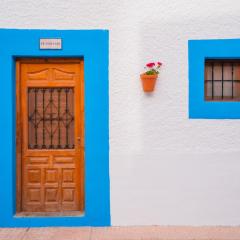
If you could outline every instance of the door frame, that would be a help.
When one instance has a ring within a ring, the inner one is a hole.
[[[0,103],[1,109],[0,116],[1,122],[0,126],[1,136],[0,140],[1,152],[0,168],[4,169],[0,175],[0,182],[3,183],[0,189],[0,206],[5,206],[0,208],[0,227],[34,227],[57,226],[108,226],[111,224],[110,209],[110,192],[109,169],[109,103],[108,80],[109,40],[109,34],[107,30],[38,30],[0,29],[0,74],[2,93],[0,96]],[[42,58],[46,57],[59,58],[84,58],[84,95],[85,111],[84,116],[85,122],[85,213],[81,216],[63,216],[23,217],[15,216],[16,212],[16,110],[16,68],[15,59],[18,58]],[[39,43],[41,38],[62,38],[62,49],[56,50],[40,50]]]
[[[40,57],[35,58],[29,57],[31,58],[15,58],[16,72],[16,214],[21,214],[22,210],[22,126],[21,97],[21,83],[20,85],[21,79],[21,64],[30,63],[28,64],[37,63],[43,63],[41,64],[48,63],[80,63],[80,79],[84,79],[84,63],[83,58],[54,58],[50,57],[38,58]],[[80,172],[81,176],[80,177],[84,183],[84,164],[83,167],[83,171]],[[82,196],[84,205],[84,192],[80,194]],[[52,213],[48,216],[60,215]],[[84,88],[84,80],[82,82]],[[84,190],[84,184],[83,186],[83,192]],[[84,94],[84,89],[83,91],[83,96]],[[84,100],[84,96],[82,99]],[[79,214],[79,212],[75,214]],[[65,215],[64,213],[61,215]],[[32,214],[28,214],[27,216]]]

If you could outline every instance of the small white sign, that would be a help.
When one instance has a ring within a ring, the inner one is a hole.
[[[40,49],[62,49],[62,39],[58,38],[53,38],[55,39],[51,38],[53,39],[40,39]]]

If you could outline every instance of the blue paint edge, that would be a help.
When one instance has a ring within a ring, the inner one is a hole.
[[[1,85],[0,104],[1,108],[0,117],[0,126],[1,138],[0,142],[1,150],[1,154],[0,165],[2,170],[0,176],[1,187],[0,190],[0,227],[34,227],[57,226],[110,226],[111,222],[110,213],[110,193],[109,170],[109,107],[108,76],[109,54],[109,34],[108,30],[34,30],[12,29],[0,29],[0,77]],[[85,213],[83,216],[45,217],[15,217],[16,207],[16,132],[15,71],[15,57],[84,57],[85,103]],[[62,38],[63,50],[39,50],[39,38]]]
[[[192,119],[240,119],[240,102],[208,102],[204,100],[204,65],[205,59],[240,59],[240,39],[216,39],[214,40],[188,40],[188,50],[189,82],[189,118]]]

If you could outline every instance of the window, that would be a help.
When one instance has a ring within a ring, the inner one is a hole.
[[[211,59],[213,60],[205,60],[205,72],[204,76],[205,82],[205,101],[240,101],[240,60],[217,60]]]
[[[74,149],[74,92],[73,88],[65,87],[58,88],[54,87],[50,88],[37,88],[33,87],[28,89],[28,139],[29,143],[28,145],[29,149]]]
[[[240,39],[216,39],[212,40],[188,40],[188,53],[189,75],[189,118],[194,119],[240,119]]]

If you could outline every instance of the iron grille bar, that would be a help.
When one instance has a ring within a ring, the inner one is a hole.
[[[240,82],[240,80],[224,79],[222,80],[218,79],[213,81],[216,82],[223,82],[221,81],[228,82],[233,82],[231,81],[236,82]],[[208,82],[213,80],[211,79],[209,80],[205,80],[205,82]]]
[[[44,87],[42,90],[42,108],[43,116],[42,121],[43,127],[42,131],[43,137],[43,143],[42,148],[46,148],[45,141],[45,91],[46,91]]]
[[[60,110],[61,106],[60,102],[61,88],[58,88],[58,148],[61,148],[61,135],[60,120]]]
[[[51,87],[50,92],[50,138],[51,142],[50,144],[50,148],[53,148],[53,90]]]
[[[221,66],[222,68],[222,100],[224,95],[223,89],[224,91],[224,85],[223,87],[224,81],[223,82],[224,76],[224,71],[223,62]]]
[[[30,100],[29,96],[31,92],[31,88],[28,88],[28,121],[30,121],[29,108],[30,110]],[[30,140],[30,126],[28,122],[28,148],[31,149]]]
[[[212,63],[212,99],[214,99],[214,63]]]
[[[65,89],[66,97],[66,103],[65,107],[66,105],[65,110],[66,116],[65,114],[66,119],[66,123],[65,128],[66,126],[66,144],[65,148],[68,148],[68,129],[67,120],[68,106],[68,89]]]
[[[232,77],[232,98],[234,98],[234,64],[233,63],[231,64],[232,68],[232,73],[231,71]]]
[[[37,148],[38,144],[38,140],[37,136],[38,132],[37,129],[38,131],[37,118],[37,96],[38,90],[39,89],[35,88],[34,95],[35,102],[34,105],[34,109],[35,107],[34,111],[35,117],[34,122],[35,126],[34,131],[35,129],[35,146],[33,147]]]

